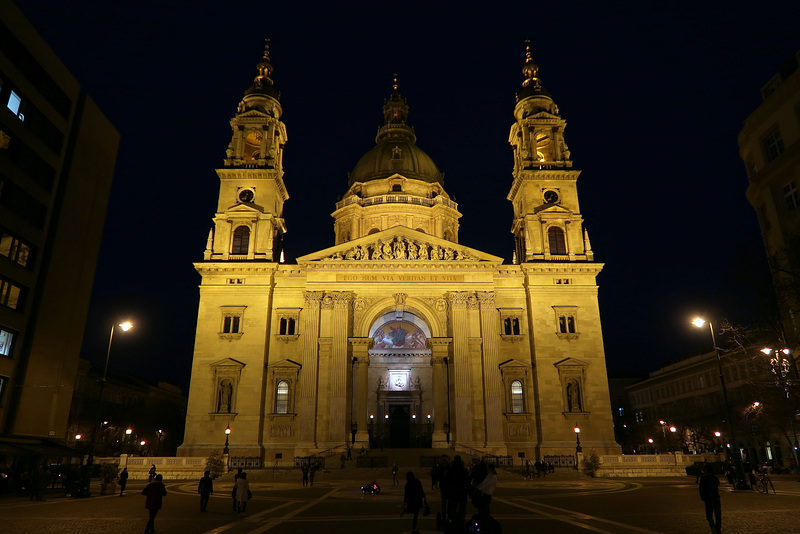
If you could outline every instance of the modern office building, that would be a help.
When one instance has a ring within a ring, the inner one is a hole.
[[[64,441],[87,312],[119,140],[118,133],[12,1],[0,0],[0,432],[4,437],[31,436]]]
[[[297,259],[297,265],[280,264],[282,237],[288,226],[282,214],[292,180],[284,178],[283,155],[287,140],[279,94],[273,84],[273,66],[267,49],[231,123],[232,135],[221,170],[218,205],[203,260],[194,265],[202,277],[197,329],[184,442],[178,454],[200,456],[219,449],[229,426],[231,455],[257,457],[272,462],[346,447],[445,447],[530,458],[574,456],[577,424],[584,450],[619,454],[614,437],[595,279],[604,265],[595,262],[580,210],[575,170],[564,137],[566,124],[528,52],[515,108],[510,110],[509,161],[514,163],[507,197],[513,207],[513,219],[508,221],[517,246],[514,264],[462,244],[459,228],[460,211],[445,187],[442,171],[417,144],[417,135],[409,122],[409,106],[395,83],[382,107],[383,123],[371,148],[354,164],[347,189],[333,210],[334,232],[331,246]]]

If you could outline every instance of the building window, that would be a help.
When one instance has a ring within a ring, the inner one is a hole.
[[[783,191],[785,202],[787,209],[791,211],[797,208],[800,203],[798,196],[798,192],[794,181],[793,181],[784,186]]]
[[[299,315],[301,308],[278,308],[276,311],[276,317],[278,328],[276,336],[283,341],[296,340],[299,335]]]
[[[0,328],[0,355],[10,357],[11,353],[11,350],[14,338],[14,333],[6,328]]]
[[[524,413],[524,391],[522,382],[518,380],[513,380],[510,385],[510,397],[511,413]]]
[[[17,116],[20,120],[24,121],[24,103],[22,97],[17,93],[13,90],[11,90],[6,104],[8,109]]]
[[[229,315],[224,317],[223,326],[223,333],[240,333],[240,325],[241,317],[236,315],[232,316]]]
[[[285,414],[289,413],[289,382],[282,380],[277,383],[276,390],[275,413],[281,414]]]
[[[20,240],[4,231],[0,235],[0,254],[23,266],[27,266],[29,261],[31,258],[31,247]]]
[[[567,254],[564,231],[557,227],[553,226],[548,229],[548,238],[550,253],[552,255],[565,255]]]
[[[228,284],[235,284],[237,285],[244,284],[244,279],[242,278],[230,278],[226,280]]]
[[[504,335],[520,335],[519,318],[515,317],[506,317],[503,321],[503,331]]]
[[[577,316],[579,308],[576,306],[570,306],[563,305],[559,306],[553,306],[554,313],[556,324],[556,334],[560,337],[570,339],[577,337],[580,333],[577,329]]]
[[[522,322],[523,310],[519,308],[499,308],[501,324],[501,337],[508,340],[515,341],[523,336],[523,324]]]
[[[784,145],[779,128],[777,126],[762,138],[762,144],[767,162],[770,162],[776,159],[784,150]]]
[[[571,315],[562,315],[558,317],[559,325],[559,333],[565,334],[568,333],[576,333],[575,322],[575,317]]]
[[[221,322],[220,335],[224,337],[235,338],[241,337],[243,333],[243,316],[246,306],[221,306]]]
[[[0,305],[2,305],[12,309],[19,309],[21,306],[21,295],[22,291],[20,287],[6,280],[0,279]]]
[[[240,255],[248,255],[250,235],[250,228],[246,226],[238,226],[233,233],[233,242],[231,252],[231,254]]]

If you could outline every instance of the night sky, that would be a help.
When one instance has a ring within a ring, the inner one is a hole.
[[[332,2],[325,8],[293,8],[266,2],[135,3],[19,0],[22,9],[122,135],[82,356],[101,363],[113,317],[130,318],[138,328],[115,337],[110,366],[188,388],[200,280],[191,263],[201,260],[216,206],[219,182],[214,170],[220,166],[232,132],[228,122],[252,80],[268,36],[288,134],[284,165],[289,198],[285,205],[287,261],[333,245],[333,205],[347,189],[347,174],[372,146],[395,71],[421,146],[445,174],[445,187],[461,211],[460,243],[512,261],[511,204],[505,199],[511,185],[512,151],[507,141],[524,60],[524,39],[530,39],[541,78],[568,122],[566,137],[579,177],[581,208],[597,261],[607,264],[597,280],[609,371],[649,372],[668,360],[710,349],[708,334],[689,325],[690,315],[700,311],[750,324],[763,318],[764,255],[755,214],[745,199],[747,180],[736,139],[746,117],[760,104],[760,88],[800,46],[800,5],[796,1],[699,3],[649,2],[560,3],[544,10],[534,2],[495,3],[479,11],[407,4],[372,4],[363,10]]]

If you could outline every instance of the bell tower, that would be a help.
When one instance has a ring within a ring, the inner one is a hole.
[[[511,231],[515,238],[515,263],[546,261],[593,261],[593,254],[580,212],[577,191],[577,181],[580,171],[574,169],[564,137],[566,124],[549,92],[544,88],[538,75],[539,67],[533,61],[529,44],[526,48],[526,60],[522,70],[524,78],[514,111],[515,121],[510,130],[509,141],[514,151],[513,183],[507,198],[513,205],[514,220]]]
[[[246,91],[230,124],[232,129],[232,138],[227,150],[223,168],[216,170],[220,183],[218,206],[204,255],[205,261],[234,260],[258,260],[274,262],[280,259],[282,237],[286,230],[283,215],[283,204],[289,198],[283,180],[283,152],[287,137],[285,125],[281,120],[280,94],[274,87],[272,78],[273,68],[269,55],[269,40],[267,40],[263,56],[257,66],[253,85]]]

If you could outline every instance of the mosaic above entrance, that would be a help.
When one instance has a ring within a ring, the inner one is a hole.
[[[394,321],[385,324],[377,329],[373,335],[374,344],[373,349],[385,350],[390,349],[426,349],[426,337],[422,330],[417,326],[411,323],[403,321]]]

